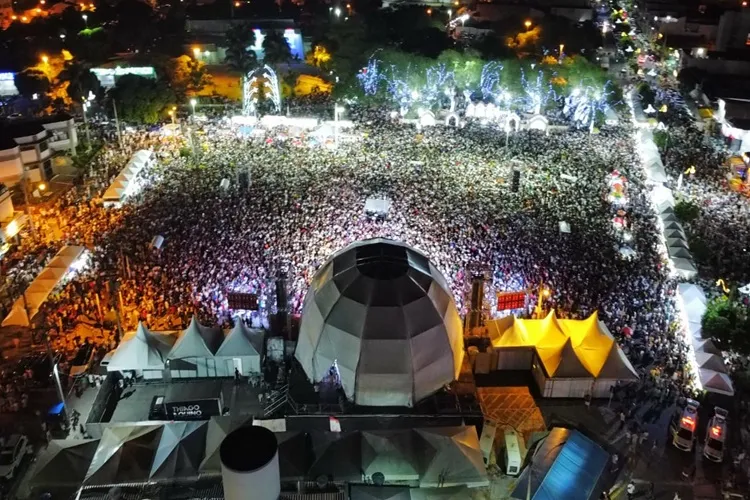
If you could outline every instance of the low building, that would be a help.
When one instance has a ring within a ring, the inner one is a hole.
[[[0,181],[10,187],[19,183],[25,172],[29,182],[38,183],[52,179],[57,173],[55,168],[67,164],[67,155],[74,155],[78,142],[75,120],[67,114],[58,114],[41,118],[9,120],[0,125]]]

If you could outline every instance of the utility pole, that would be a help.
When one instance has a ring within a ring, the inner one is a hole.
[[[115,121],[117,134],[118,138],[118,142],[121,150],[123,148],[122,137],[116,104],[116,101],[113,97],[112,101]]]
[[[27,175],[28,169],[24,164],[23,169],[23,174],[21,178],[21,187],[23,192],[25,205],[25,210],[29,223],[29,225],[31,230],[32,236],[36,237],[36,230],[32,214],[30,208],[30,202],[28,194]]]
[[[114,308],[117,326],[117,342],[119,343],[123,336],[123,332],[122,327],[120,313],[120,304],[118,304],[119,290],[119,283],[116,277],[111,277],[109,281],[110,303]]]

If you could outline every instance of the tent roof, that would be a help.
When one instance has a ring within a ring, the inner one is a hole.
[[[728,373],[726,366],[722,357],[718,355],[701,351],[695,352],[696,361],[698,366],[703,369],[707,369],[722,373]]]
[[[411,489],[407,486],[381,486],[359,485],[352,485],[350,491],[350,500],[411,500]]]
[[[544,440],[535,453],[530,465],[524,471],[513,492],[512,498],[526,498],[529,480],[531,480],[532,500],[587,500],[598,497],[599,493],[594,490],[609,460],[609,453],[578,431],[555,427]]]
[[[208,358],[213,357],[220,345],[222,340],[221,330],[201,326],[193,316],[189,325],[181,334],[168,355],[168,359],[201,358]]]
[[[222,343],[215,353],[215,356],[224,356],[228,357],[237,356],[260,356],[262,350],[263,336],[263,332],[258,330],[252,331],[248,329],[240,318],[236,318],[234,327],[224,339]]]
[[[622,350],[618,345],[613,345],[609,352],[605,361],[598,375],[598,378],[611,379],[627,379],[634,380],[638,379],[638,374]]]
[[[361,480],[362,462],[362,444],[360,432],[348,432],[336,433],[328,432],[326,433],[312,433],[312,440],[314,461],[308,472],[308,477],[315,478],[321,475],[330,476],[336,481],[354,481]]]
[[[146,481],[149,477],[150,467],[159,442],[163,427],[162,425],[136,425],[132,426],[117,426],[105,428],[98,447],[85,477],[85,483],[91,485],[100,485]]]
[[[40,454],[33,469],[30,487],[31,489],[65,485],[79,485],[85,477],[98,446],[100,440],[92,439],[82,440],[51,440],[46,448]]]
[[[225,436],[234,430],[248,424],[252,417],[240,416],[228,416],[213,416],[208,422],[206,432],[205,448],[204,457],[199,467],[201,472],[221,472],[221,465],[219,453],[220,446]]]
[[[515,316],[511,315],[508,315],[500,318],[488,320],[486,324],[491,341],[495,346],[495,342],[499,340],[506,330],[514,324]]]
[[[173,422],[165,424],[151,468],[150,478],[169,478],[185,476],[192,476],[198,473],[205,449],[205,443],[207,424],[204,420],[193,422]]]
[[[383,473],[387,481],[406,480],[418,480],[425,463],[424,457],[427,461],[432,459],[431,448],[424,439],[416,433],[392,430],[362,432],[363,443],[362,448],[362,467],[368,477],[377,472]]]
[[[703,352],[712,354],[721,355],[722,353],[721,351],[711,339],[699,339],[693,338],[693,344],[696,355],[700,352]]]
[[[420,479],[420,487],[429,487],[459,485],[478,486],[487,486],[489,482],[476,431],[475,426],[466,426],[462,427],[440,427],[415,429],[417,433],[424,438],[434,451],[430,450],[434,455],[426,467]]]
[[[279,448],[278,454],[279,458],[280,477],[284,480],[302,480],[307,477],[307,473],[313,462],[313,458],[310,437],[307,433],[296,431],[283,432],[275,433]]]
[[[554,372],[547,372],[553,374],[554,377],[569,378],[577,378],[594,377],[593,373],[589,372],[577,355],[572,345],[572,340],[568,338],[560,354],[560,360]],[[592,357],[597,356],[601,357],[601,354],[592,354]]]
[[[533,346],[533,342],[522,321],[514,320],[510,326],[503,333],[493,344],[498,347],[512,347]]]
[[[734,396],[734,391],[732,382],[728,375],[708,369],[699,369],[699,375],[703,388],[707,391],[730,396]]]
[[[113,355],[108,366],[108,371],[142,370],[147,369],[156,370],[165,369],[165,361],[175,341],[175,336],[151,332],[143,324],[139,322],[136,332],[125,336]]]

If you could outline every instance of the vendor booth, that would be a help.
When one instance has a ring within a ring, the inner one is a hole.
[[[520,319],[513,316],[487,322],[491,341],[498,360],[497,370],[530,370],[543,397],[607,397],[611,387],[618,383],[638,379],[636,372],[606,327],[599,320],[596,312],[584,320],[558,319],[552,311],[544,319]]]
[[[30,320],[34,318],[42,304],[46,301],[51,292],[62,283],[63,279],[73,271],[77,270],[82,264],[85,253],[85,247],[79,246],[64,246],[53,258],[28,287],[20,298],[15,301],[10,312],[2,322],[2,326],[30,326]]]
[[[119,208],[128,197],[138,193],[142,184],[142,180],[139,177],[140,172],[147,166],[151,165],[154,160],[153,152],[149,150],[138,150],[131,158],[102,196],[104,206]]]
[[[168,367],[173,378],[219,377],[216,366],[217,362],[214,356],[223,340],[222,333],[218,328],[210,328],[199,324],[194,316],[189,325],[182,333],[167,356]]]
[[[263,351],[264,334],[262,330],[252,330],[246,327],[241,318],[235,318],[235,326],[228,334],[214,355],[217,375],[221,377],[230,377],[235,375],[235,369],[242,375],[258,374],[261,370],[261,358]]]
[[[137,378],[141,376],[145,379],[162,379],[167,357],[175,342],[175,336],[168,333],[156,333],[149,330],[140,322],[136,331],[126,334],[111,358],[107,367],[108,372],[118,371],[122,372],[135,371]]]

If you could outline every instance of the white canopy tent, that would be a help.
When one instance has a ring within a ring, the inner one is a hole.
[[[425,466],[419,482],[420,487],[443,487],[461,485],[472,487],[481,487],[488,486],[489,482],[475,426],[465,426],[463,427],[440,427],[415,429],[416,433],[426,441],[430,450],[425,458]],[[417,451],[425,454],[425,449]]]
[[[163,429],[163,425],[128,425],[107,427],[104,431],[98,447],[84,479],[84,483],[88,485],[106,485],[146,481],[149,477],[150,469]]]
[[[66,275],[77,267],[85,251],[85,247],[79,246],[64,246],[55,256],[29,286],[21,297],[15,301],[10,312],[2,322],[2,326],[30,326],[30,321],[37,313],[42,304],[46,301],[49,295],[58,285]]]
[[[194,316],[189,325],[182,333],[167,356],[172,378],[218,377],[214,355],[223,340],[221,331],[218,329],[205,327],[199,324]]]
[[[32,465],[28,477],[31,478],[28,485],[29,491],[49,491],[57,488],[78,487],[85,477],[98,446],[99,440],[91,439],[67,439],[63,440],[51,440]]]
[[[138,150],[132,157],[105,192],[102,198],[104,202],[105,206],[120,206],[125,199],[137,191],[139,184],[137,177],[141,170],[149,164],[153,158],[153,152],[149,150]]]
[[[178,477],[193,476],[199,474],[199,467],[204,455],[207,424],[204,420],[196,422],[172,422],[164,425],[154,459],[151,466],[150,479],[166,479]]]
[[[730,378],[727,374],[705,369],[700,369],[699,372],[700,379],[704,390],[728,396],[734,396],[734,391],[732,382]]]
[[[107,367],[107,371],[125,371],[134,370],[141,373],[145,379],[162,379],[166,359],[175,342],[175,336],[168,334],[151,332],[140,322],[136,331],[125,336],[113,355]]]
[[[261,358],[263,351],[264,334],[262,330],[252,330],[246,327],[242,319],[238,317],[235,321],[235,326],[227,335],[215,354],[217,376],[233,376],[236,368],[241,375],[256,374],[261,372]]]

